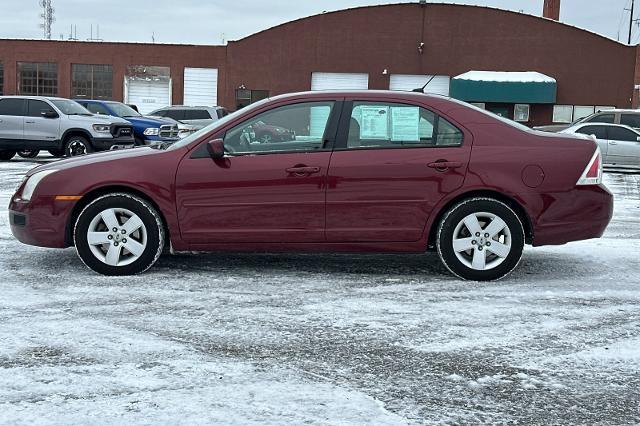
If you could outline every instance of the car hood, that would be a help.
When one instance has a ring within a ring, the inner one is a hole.
[[[162,125],[175,124],[172,121],[159,118],[143,116],[136,116],[134,117],[128,117],[125,119],[133,124],[149,127],[158,127]]]
[[[139,157],[139,161],[145,161],[145,157],[149,157],[167,152],[166,151],[145,147],[108,151],[79,156],[51,162],[34,168],[29,171],[25,176],[30,176],[37,172],[49,170],[64,170],[82,166],[93,165],[128,158]]]
[[[129,122],[123,119],[118,117],[99,115],[86,116],[74,115],[68,115],[69,120],[77,122],[96,124],[119,124],[124,123],[129,124]]]

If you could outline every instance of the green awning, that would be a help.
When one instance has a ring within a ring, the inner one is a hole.
[[[555,79],[546,75],[536,72],[506,72],[484,71],[470,71],[453,78],[450,84],[450,96],[457,99],[468,102],[522,103],[531,104],[554,104],[556,101],[557,83]]]

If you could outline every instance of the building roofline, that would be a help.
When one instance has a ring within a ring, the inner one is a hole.
[[[568,24],[564,22],[532,14],[494,7],[463,4],[458,3],[430,2],[425,4],[413,3],[391,3],[376,5],[359,6],[342,9],[328,11],[296,19],[282,23],[246,36],[236,40],[229,40],[229,43],[235,43],[243,41],[275,29],[294,23],[327,15],[345,13],[363,9],[383,8],[392,6],[415,7],[421,7],[440,6],[481,9],[521,16],[540,20],[562,25],[568,28],[585,32],[624,47],[630,47],[634,48],[638,45],[628,45],[612,38],[578,26]]]

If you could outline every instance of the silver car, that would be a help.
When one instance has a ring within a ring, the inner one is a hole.
[[[169,118],[193,126],[198,129],[200,129],[229,114],[229,113],[225,108],[217,106],[213,107],[203,106],[187,106],[173,105],[156,110],[147,115]]]
[[[604,166],[608,168],[623,169],[640,170],[640,132],[628,126],[616,124],[602,123],[580,123],[562,131],[561,133],[576,133],[580,134],[591,135],[595,137],[602,153]]]

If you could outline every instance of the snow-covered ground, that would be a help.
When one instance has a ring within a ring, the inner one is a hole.
[[[465,424],[491,423],[550,424],[636,424],[640,422],[640,175],[606,174],[605,181],[616,197],[615,217],[604,238],[556,247],[528,248],[517,271],[501,282],[465,283],[446,274],[435,255],[274,255],[232,254],[186,255],[162,258],[158,265],[142,276],[119,278],[102,277],[86,269],[72,250],[49,250],[22,245],[10,236],[6,207],[17,184],[33,162],[15,161],[0,164],[0,424],[407,424],[430,423]]]

